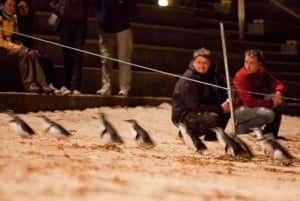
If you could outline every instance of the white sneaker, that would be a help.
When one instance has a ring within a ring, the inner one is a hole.
[[[49,85],[49,86],[52,90],[53,88],[53,93],[55,94],[59,94],[62,92],[60,90],[55,87],[54,86],[51,82]]]
[[[120,90],[118,94],[122,96],[128,96],[128,91],[126,90],[122,90],[124,89]]]
[[[76,95],[83,94],[78,90],[74,90],[73,89],[72,94]]]
[[[111,89],[107,88],[107,89],[102,88],[98,90],[97,89],[96,94],[98,94],[104,96],[111,96]]]
[[[71,93],[71,92],[67,87],[63,86],[60,88],[61,93],[64,95],[72,94]]]

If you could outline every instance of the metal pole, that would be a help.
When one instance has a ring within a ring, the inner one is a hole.
[[[244,0],[238,0],[238,14],[239,30],[239,37],[240,39],[244,39],[245,35],[245,4]]]
[[[226,77],[228,91],[228,95],[230,107],[230,111],[231,115],[232,125],[233,133],[236,134],[236,130],[234,114],[233,107],[233,100],[231,87],[230,82],[230,78],[228,66],[227,54],[225,38],[224,29],[223,23],[221,21],[220,25],[221,35],[222,45],[224,61]]]

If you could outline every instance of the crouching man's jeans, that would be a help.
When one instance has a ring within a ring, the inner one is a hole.
[[[275,114],[273,110],[265,107],[248,107],[243,105],[236,109],[234,113],[236,122],[238,126],[240,133],[246,133],[250,132],[253,128],[261,127],[266,124],[273,122],[275,118]]]

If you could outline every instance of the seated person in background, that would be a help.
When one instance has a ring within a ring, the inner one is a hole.
[[[234,76],[233,83],[236,90],[234,103],[235,111],[234,113],[238,131],[240,133],[248,133],[255,128],[259,128],[265,125],[263,133],[272,133],[277,139],[281,120],[282,112],[283,94],[285,90],[284,84],[278,80],[262,66],[263,52],[260,50],[246,50],[244,57],[244,65]],[[262,93],[273,94],[266,96],[262,94]]]
[[[17,19],[15,14],[16,4],[15,0],[1,0],[3,6],[0,9],[0,57],[7,59],[12,59],[17,63],[21,78],[21,80],[26,90],[33,92],[43,92],[48,94],[54,91],[49,87],[47,82],[42,68],[37,58],[36,51],[15,43],[11,40],[13,33],[17,31]]]
[[[192,130],[192,134],[198,137],[205,135],[204,140],[216,140],[216,134],[209,129],[217,127],[225,128],[230,117],[230,111],[228,98],[227,94],[227,90],[218,88],[210,85],[215,85],[223,87],[226,87],[226,81],[223,75],[217,72],[216,66],[211,64],[211,58],[210,51],[204,48],[199,49],[194,51],[194,56],[183,76],[187,78],[211,84],[209,85],[200,83],[180,78],[175,87],[172,97],[172,120],[175,125],[181,122],[186,124],[187,127]]]
[[[33,31],[34,23],[35,12],[32,6],[32,4],[30,0],[17,0],[16,3],[16,8],[17,6],[16,12],[18,24],[18,29],[20,33],[32,36]],[[46,81],[51,84],[48,85],[53,89],[56,94],[61,92],[55,87],[59,87],[59,85],[56,74],[54,66],[52,61],[48,55],[37,52],[37,57],[44,71],[46,77]],[[26,37],[25,36],[21,36],[19,37],[23,45],[30,49],[32,49],[32,48],[34,42],[32,38]]]

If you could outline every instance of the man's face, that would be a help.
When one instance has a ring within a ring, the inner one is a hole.
[[[193,61],[193,65],[196,71],[200,73],[204,73],[203,74],[207,72],[211,64],[210,60],[204,57],[200,56],[196,57]]]
[[[250,56],[246,55],[245,57],[244,66],[247,72],[250,74],[257,72],[260,66],[261,66],[261,62],[258,61],[256,56]]]

